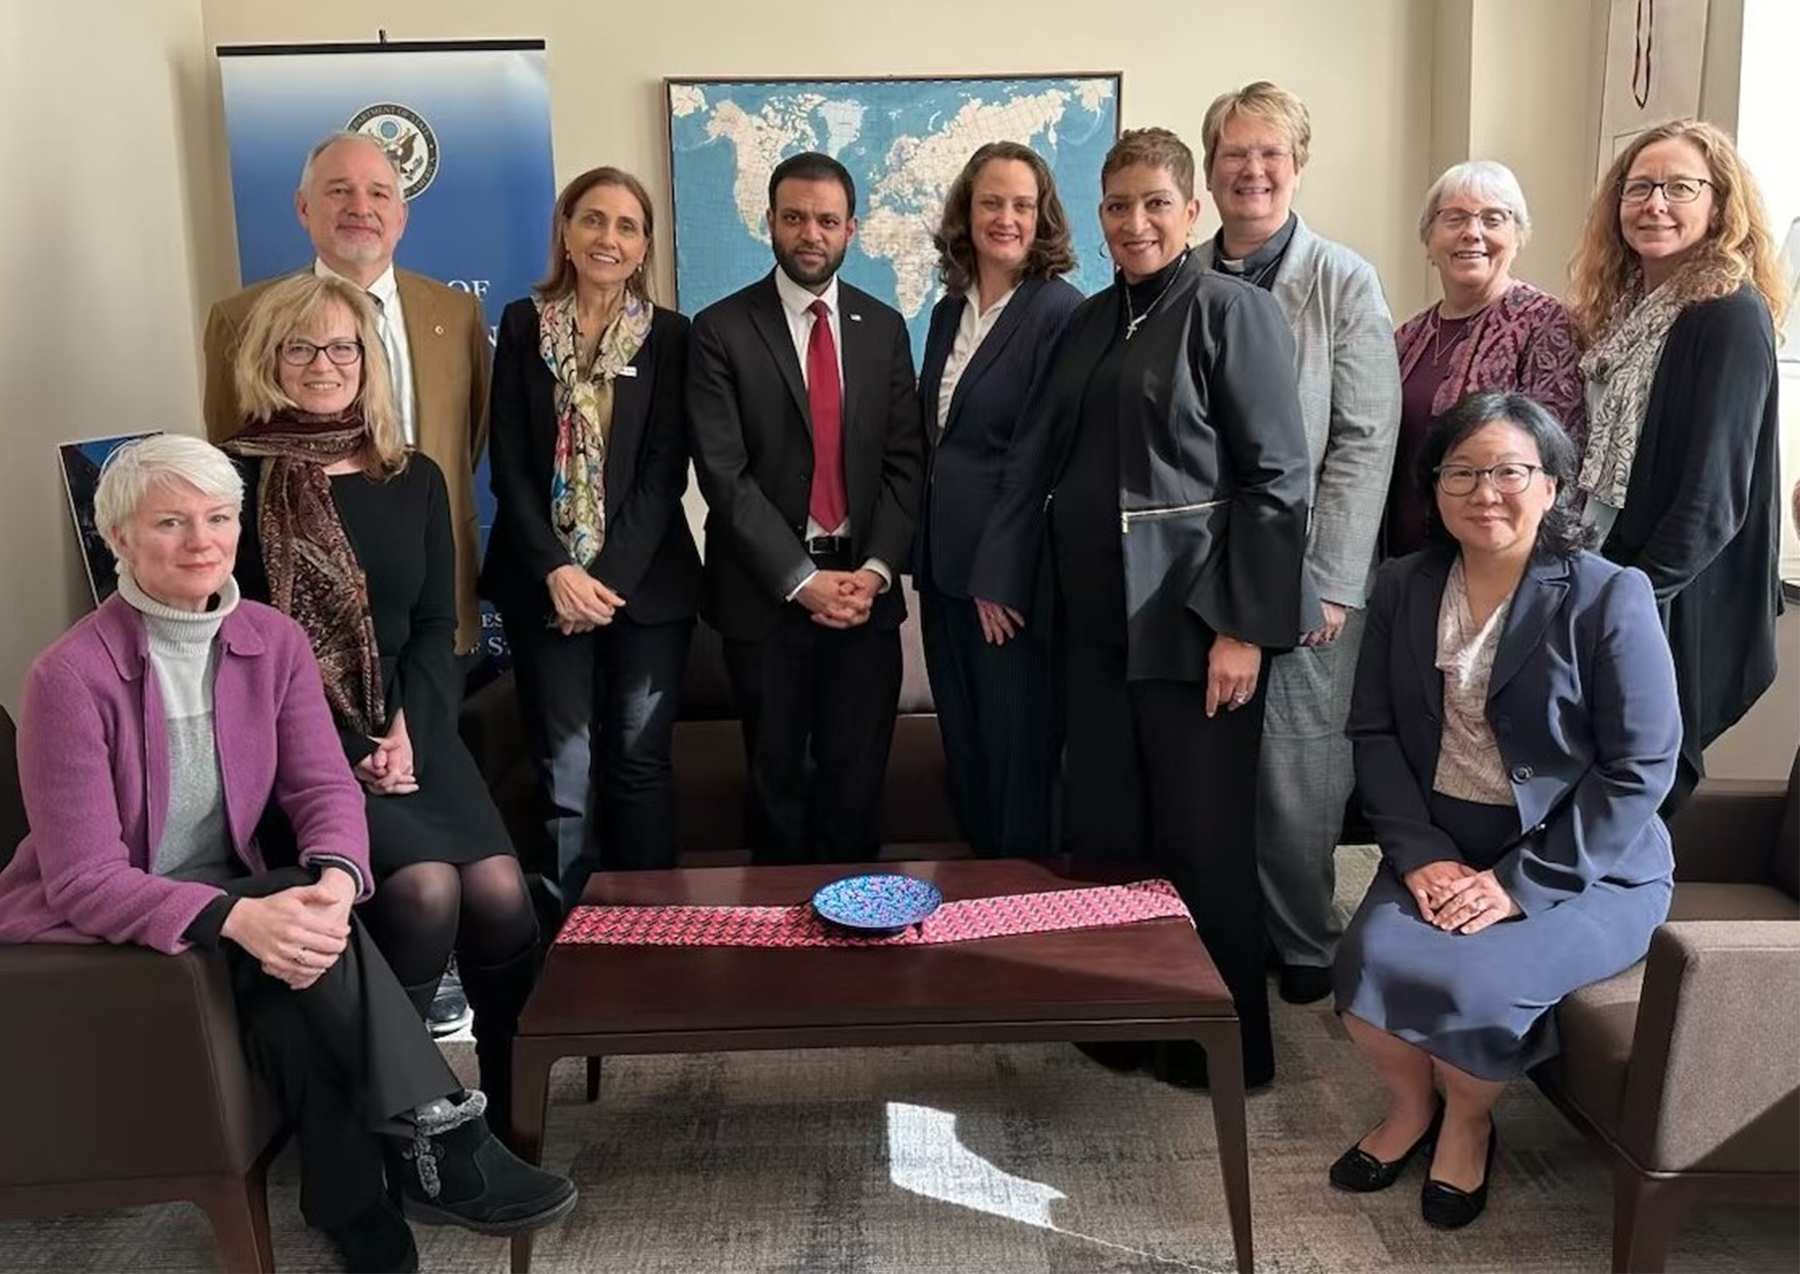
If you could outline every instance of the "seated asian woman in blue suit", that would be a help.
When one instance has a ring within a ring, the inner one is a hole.
[[[1485,392],[1467,396],[1432,426],[1415,476],[1430,497],[1429,548],[1383,565],[1375,584],[1349,719],[1359,793],[1383,860],[1336,957],[1337,1004],[1347,1030],[1381,1075],[1389,1103],[1382,1122],[1331,1166],[1331,1184],[1354,1192],[1387,1188],[1421,1147],[1434,1147],[1420,1208],[1426,1222],[1451,1229],[1474,1220],[1485,1205],[1496,1140],[1490,1112],[1508,1081],[1558,1051],[1553,1009],[1564,994],[1627,969],[1642,956],[1669,907],[1673,866],[1669,835],[1656,810],[1673,784],[1682,731],[1672,661],[1647,577],[1585,551],[1586,531],[1571,505],[1577,459],[1568,437],[1543,406],[1517,393]]]
[[[1077,264],[1066,219],[1048,164],[1030,148],[1011,141],[980,146],[951,186],[935,241],[946,294],[932,312],[918,393],[929,450],[928,476],[912,559],[928,672],[946,755],[950,795],[962,832],[979,856],[1040,856],[1048,853],[1050,790],[1056,743],[1047,624],[1026,625],[1021,612],[971,596],[972,564],[982,546],[1032,382],[1050,360],[1052,348],[1082,295],[1059,277]]]

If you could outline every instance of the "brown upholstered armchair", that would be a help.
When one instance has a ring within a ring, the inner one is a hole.
[[[1787,784],[1708,781],[1672,822],[1678,877],[1668,923],[1656,931],[1646,960],[1621,975],[1575,992],[1557,1008],[1564,1051],[1532,1074],[1539,1087],[1580,1128],[1607,1149],[1615,1170],[1613,1270],[1662,1271],[1667,1241],[1690,1203],[1703,1198],[1800,1202],[1800,836],[1799,755]]]
[[[34,1217],[188,1199],[204,1209],[214,1228],[223,1269],[273,1271],[264,1173],[279,1142],[277,1109],[245,1066],[225,964],[212,954],[193,951],[174,957],[138,948],[57,944],[0,946],[0,1197],[0,1217]],[[0,866],[10,859],[27,829],[17,776],[15,725],[0,710]]]

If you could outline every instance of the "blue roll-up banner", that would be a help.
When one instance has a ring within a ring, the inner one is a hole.
[[[505,304],[526,295],[545,267],[549,219],[555,193],[545,49],[541,40],[231,46],[218,47],[241,276],[244,285],[310,265],[314,251],[295,214],[294,196],[304,158],[313,144],[333,130],[367,131],[390,149],[402,173],[410,206],[407,227],[396,251],[396,264],[477,295],[484,304],[491,341]],[[494,513],[484,457],[475,479],[483,544]],[[484,615],[484,647],[501,652],[497,616]]]

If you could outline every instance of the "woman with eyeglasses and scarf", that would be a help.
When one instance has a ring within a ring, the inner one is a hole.
[[[1653,585],[1676,665],[1684,731],[1679,772],[1663,812],[1679,809],[1704,773],[1703,750],[1740,719],[1775,679],[1780,511],[1775,333],[1790,299],[1761,196],[1730,140],[1711,124],[1679,120],[1641,133],[1614,161],[1595,196],[1572,267],[1571,309],[1588,349],[1582,358],[1590,425],[1578,481],[1604,557],[1643,570]]]

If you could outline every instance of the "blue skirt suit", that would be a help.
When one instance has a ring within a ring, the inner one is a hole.
[[[1443,676],[1436,664],[1437,616],[1456,549],[1439,545],[1383,565],[1373,592],[1349,718],[1360,797],[1382,851],[1382,865],[1346,932],[1335,966],[1337,1007],[1481,1079],[1508,1080],[1557,1052],[1553,1008],[1565,994],[1628,968],[1643,956],[1669,905],[1673,865],[1669,835],[1656,810],[1673,782],[1682,732],[1672,662],[1647,578],[1589,553],[1535,558],[1518,584],[1495,657],[1485,710],[1515,798],[1512,806],[1476,804],[1433,791],[1443,719]],[[1439,930],[1422,917],[1402,878],[1408,871],[1442,859],[1492,871],[1523,913],[1470,935]]]

